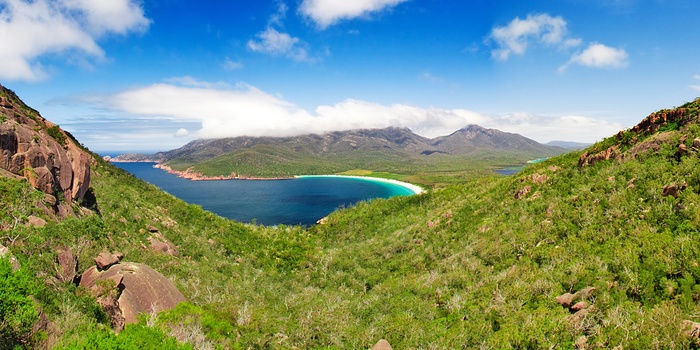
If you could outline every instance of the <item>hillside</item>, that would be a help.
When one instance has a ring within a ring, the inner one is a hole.
[[[31,205],[45,196],[18,177],[0,177],[1,221],[17,223],[3,226],[2,243],[20,266],[15,271],[7,257],[0,260],[0,348],[24,347],[87,348],[216,348],[369,348],[384,338],[395,348],[532,348],[624,348],[633,349],[698,348],[700,281],[698,228],[700,224],[700,99],[677,108],[653,113],[637,125],[581,151],[569,153],[528,167],[513,177],[483,177],[422,195],[371,201],[333,213],[325,224],[306,229],[282,226],[273,228],[240,224],[220,218],[164,193],[92,155],[91,188],[97,200],[91,215],[54,219]],[[119,250],[127,261],[146,264],[172,281],[188,301],[169,311],[148,314],[116,335],[111,329],[110,315],[88,291],[63,274],[59,258],[68,248],[76,255],[78,277],[100,252]],[[9,209],[24,208],[47,221],[44,227],[28,224],[27,214]],[[156,233],[173,245],[165,251],[151,249]]]
[[[390,172],[406,175],[433,173],[518,164],[524,164],[527,160],[564,153],[562,148],[546,146],[519,135],[470,125],[450,135],[431,139],[424,138],[405,128],[368,129],[326,133],[321,135],[307,135],[280,138],[266,137],[243,137],[193,141],[178,149],[147,156],[133,154],[116,157],[113,161],[157,161],[181,172],[187,169],[209,176],[227,175],[265,177],[273,177],[309,174],[331,174],[359,169]]]

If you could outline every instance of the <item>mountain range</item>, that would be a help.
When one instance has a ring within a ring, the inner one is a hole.
[[[492,163],[523,163],[532,158],[547,157],[565,152],[563,148],[544,145],[520,135],[481,127],[477,125],[470,125],[449,135],[430,139],[417,135],[407,128],[364,129],[287,137],[243,137],[195,140],[178,149],[149,155],[128,154],[115,157],[111,161],[152,161],[166,164],[174,169],[183,170],[190,168],[207,175],[227,175],[233,173],[250,176],[275,176],[334,173],[356,169],[366,169],[376,171],[401,171],[405,173],[428,167],[434,170],[453,169],[461,162],[486,161]]]

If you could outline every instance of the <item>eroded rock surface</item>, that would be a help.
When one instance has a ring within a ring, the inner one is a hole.
[[[138,314],[145,313],[158,312],[174,308],[177,304],[186,300],[180,291],[163,275],[144,264],[129,262],[123,262],[112,266],[102,272],[94,265],[83,273],[80,285],[92,290],[93,294],[99,299],[99,295],[110,295],[109,291],[102,290],[101,286],[105,284],[112,284],[118,293],[117,302],[125,323],[136,323]],[[101,283],[99,281],[110,281]],[[114,319],[118,317],[110,316]]]
[[[13,174],[25,177],[36,188],[57,198],[57,202],[52,209],[62,217],[69,216],[73,212],[69,208],[72,201],[83,200],[90,187],[90,156],[78,146],[70,136],[56,125],[46,120],[35,110],[27,106],[11,91],[0,85],[0,145],[0,168]]]

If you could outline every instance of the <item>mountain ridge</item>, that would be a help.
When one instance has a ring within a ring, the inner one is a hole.
[[[517,134],[488,129],[475,125],[469,125],[451,134],[430,139],[416,134],[407,128],[360,129],[312,134],[289,137],[241,137],[192,141],[180,148],[151,155],[128,154],[115,157],[110,161],[151,161],[163,164],[177,171],[192,171],[216,177],[234,174],[246,177],[271,177],[336,173],[357,169],[410,173],[432,169],[438,171],[459,169],[459,163],[465,163],[462,167],[471,167],[470,163],[481,161],[504,164],[523,163],[530,159],[550,156],[563,153],[565,149],[543,145]]]

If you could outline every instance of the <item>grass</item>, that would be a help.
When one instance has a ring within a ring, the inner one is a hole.
[[[190,302],[156,317],[146,329],[137,327],[122,339],[178,337],[203,346],[234,348],[369,348],[384,337],[395,348],[529,348],[572,348],[583,341],[591,347],[648,349],[698,348],[698,339],[688,336],[689,321],[698,321],[700,293],[700,209],[700,158],[697,153],[678,155],[681,142],[691,149],[694,138],[700,138],[700,126],[695,122],[668,131],[659,149],[632,156],[632,149],[656,136],[615,136],[590,147],[588,153],[596,153],[616,145],[623,156],[579,168],[578,162],[583,152],[574,152],[529,165],[512,177],[485,175],[490,170],[472,168],[473,174],[449,184],[449,178],[472,170],[448,168],[429,176],[444,176],[444,185],[423,195],[374,200],[332,213],[325,224],[306,229],[293,226],[264,227],[231,222],[183,202],[96,158],[92,183],[101,213],[50,224],[43,228],[18,227],[11,231],[16,240],[3,239],[34,281],[46,288],[34,298],[50,318],[64,325],[76,320],[66,333],[48,334],[51,346],[82,344],[94,330],[103,341],[119,341],[121,337],[105,333],[105,320],[93,301],[71,283],[57,283],[53,277],[56,246],[71,247],[83,268],[102,250],[120,250],[127,260],[146,263],[172,280]],[[147,244],[146,225],[154,225],[181,251],[178,257],[164,256],[140,247]],[[554,298],[565,293],[575,293],[592,286],[596,289],[578,298],[589,306],[578,314],[560,305]],[[34,192],[1,196],[5,208]],[[5,180],[6,193],[27,186],[25,181]],[[686,184],[676,196],[662,194],[666,185]],[[405,174],[400,180],[428,175],[418,172]],[[387,170],[381,177],[404,173]],[[12,222],[7,211],[0,218]]]

